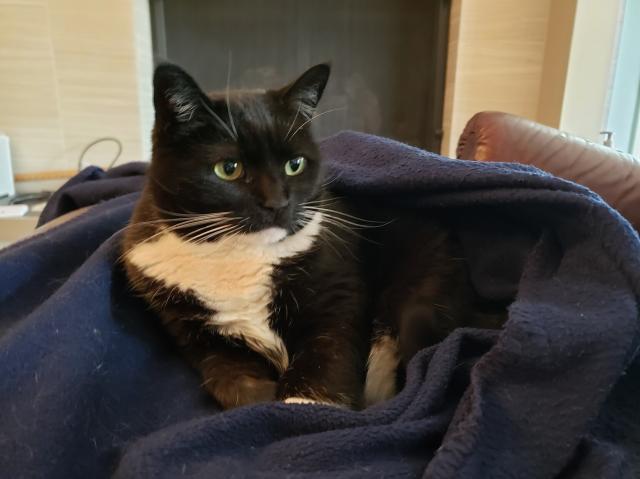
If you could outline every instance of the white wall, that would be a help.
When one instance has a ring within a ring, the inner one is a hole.
[[[617,39],[617,33],[624,0],[578,0],[566,82],[560,124],[561,129],[597,142],[602,142],[600,133],[605,125]]]
[[[615,63],[615,70],[610,98],[609,97],[606,130],[614,132],[614,139],[615,147],[626,152],[640,151],[640,145],[638,139],[634,139],[634,127],[638,129],[636,136],[640,134],[640,107],[639,109],[640,99],[640,0],[626,1],[624,9]]]

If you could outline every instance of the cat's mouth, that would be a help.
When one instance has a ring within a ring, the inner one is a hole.
[[[288,233],[286,229],[278,227],[270,227],[255,233],[254,234],[260,243],[265,244],[274,244],[284,240],[288,235]]]
[[[249,223],[249,231],[264,234],[264,238],[269,238],[269,242],[276,242],[280,241],[290,234],[294,233],[294,221],[289,210],[283,209],[276,211],[261,211],[250,218]]]

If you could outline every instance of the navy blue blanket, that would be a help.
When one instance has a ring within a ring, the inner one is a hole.
[[[489,299],[514,299],[503,331],[458,329],[442,343],[418,353],[408,368],[406,387],[391,401],[359,412],[324,406],[267,404],[220,413],[199,386],[199,376],[186,365],[145,305],[130,293],[117,263],[119,232],[126,224],[143,181],[139,163],[105,173],[91,167],[78,175],[53,197],[43,216],[43,222],[84,205],[98,203],[86,213],[0,252],[0,477],[58,478],[373,477],[487,478],[494,477],[541,478],[634,477],[640,470],[640,383],[638,301],[640,286],[640,242],[629,224],[592,192],[529,167],[507,164],[484,164],[445,159],[392,141],[354,133],[344,133],[323,141],[322,150],[331,164],[332,186],[339,194],[392,206],[447,214],[462,240],[476,290]]]

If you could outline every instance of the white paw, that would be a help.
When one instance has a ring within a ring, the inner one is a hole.
[[[319,402],[311,399],[300,397],[290,397],[285,399],[284,398],[284,403],[289,404],[323,404]]]

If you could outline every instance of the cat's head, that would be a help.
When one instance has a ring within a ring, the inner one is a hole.
[[[323,175],[322,163],[318,148],[312,137],[309,124],[327,83],[330,72],[329,64],[316,65],[305,72],[296,80],[281,88],[264,91],[236,91],[205,94],[188,74],[175,65],[164,64],[156,69],[154,77],[154,95],[155,117],[152,164],[149,170],[149,190],[158,209],[165,214],[205,214],[226,213],[241,225],[244,232],[252,232],[274,227],[285,229],[289,235],[297,230],[302,222],[303,203],[315,199],[320,192]]]

